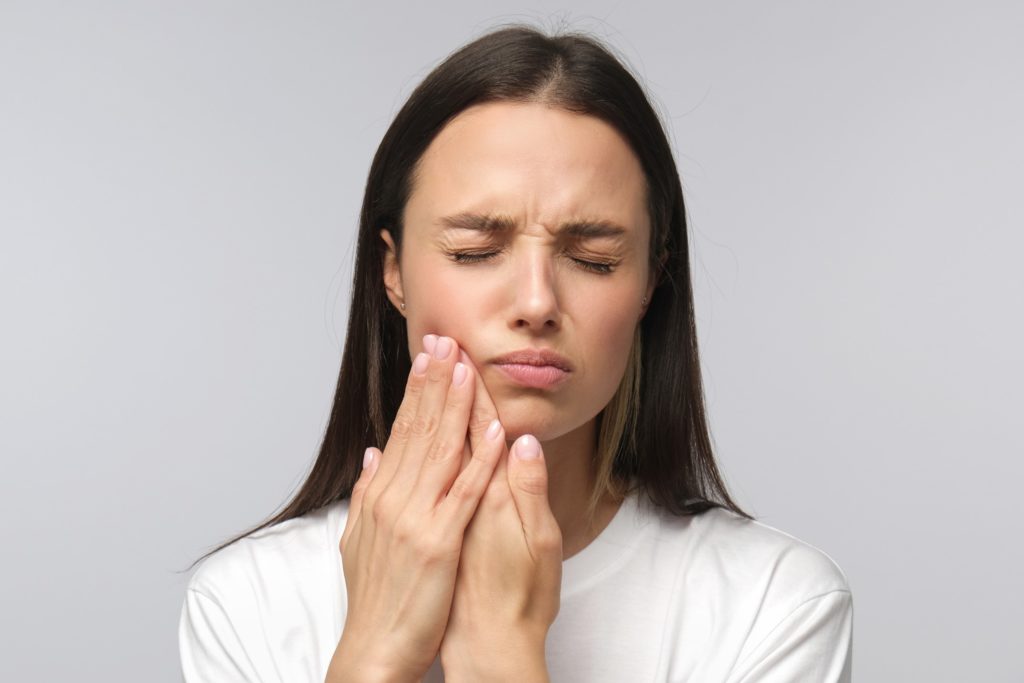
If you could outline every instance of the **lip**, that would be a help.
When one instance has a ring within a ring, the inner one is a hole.
[[[526,348],[517,350],[494,359],[490,362],[497,364],[509,364],[539,366],[552,366],[566,372],[570,372],[574,369],[568,359],[549,349]]]
[[[545,389],[554,387],[566,380],[572,371],[572,367],[567,359],[550,350],[544,349],[521,349],[494,359],[492,363],[507,376],[523,386]]]
[[[502,364],[497,364],[496,367],[501,370],[504,374],[523,386],[542,389],[552,388],[561,383],[568,377],[569,373],[552,365]]]

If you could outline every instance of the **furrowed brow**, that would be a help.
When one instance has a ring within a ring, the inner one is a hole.
[[[516,222],[513,217],[498,215],[484,215],[464,212],[438,219],[437,223],[447,229],[466,230],[488,233],[503,233],[515,230]],[[575,220],[564,223],[560,226],[560,233],[568,237],[579,239],[611,237],[620,238],[626,235],[627,230],[619,224],[606,220]]]
[[[487,233],[501,233],[513,230],[516,225],[516,220],[508,216],[475,214],[468,212],[443,217],[438,220],[438,224],[448,229],[477,231]]]
[[[626,235],[626,229],[619,225],[613,222],[605,220],[580,220],[564,223],[561,228],[562,233],[568,236],[580,239],[609,237],[614,238],[620,238]]]

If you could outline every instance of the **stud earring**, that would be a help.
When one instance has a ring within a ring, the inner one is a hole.
[[[642,305],[646,306],[648,300],[646,296],[644,296],[642,300]]]
[[[405,302],[402,302],[400,305],[400,306],[403,311],[406,310],[406,306]]]

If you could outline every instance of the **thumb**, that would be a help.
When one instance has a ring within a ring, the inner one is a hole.
[[[555,522],[550,507],[548,497],[548,474],[546,462],[539,442],[534,436],[526,434],[516,440],[511,450],[507,469],[508,483],[528,540],[532,542],[540,535],[544,534]]]

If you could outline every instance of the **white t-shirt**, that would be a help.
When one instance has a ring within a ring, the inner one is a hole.
[[[717,508],[686,519],[672,516],[635,494],[627,497],[610,523],[591,544],[564,562],[559,612],[546,640],[546,656],[551,682],[610,683],[660,681],[704,683],[846,682],[851,681],[853,608],[847,578],[834,561],[818,549],[776,529]],[[344,500],[246,537],[203,561],[189,582],[179,624],[179,646],[184,677],[187,683],[244,681],[322,683],[344,626],[347,602],[339,545],[350,501]],[[429,683],[444,681],[438,659],[423,680]]]

